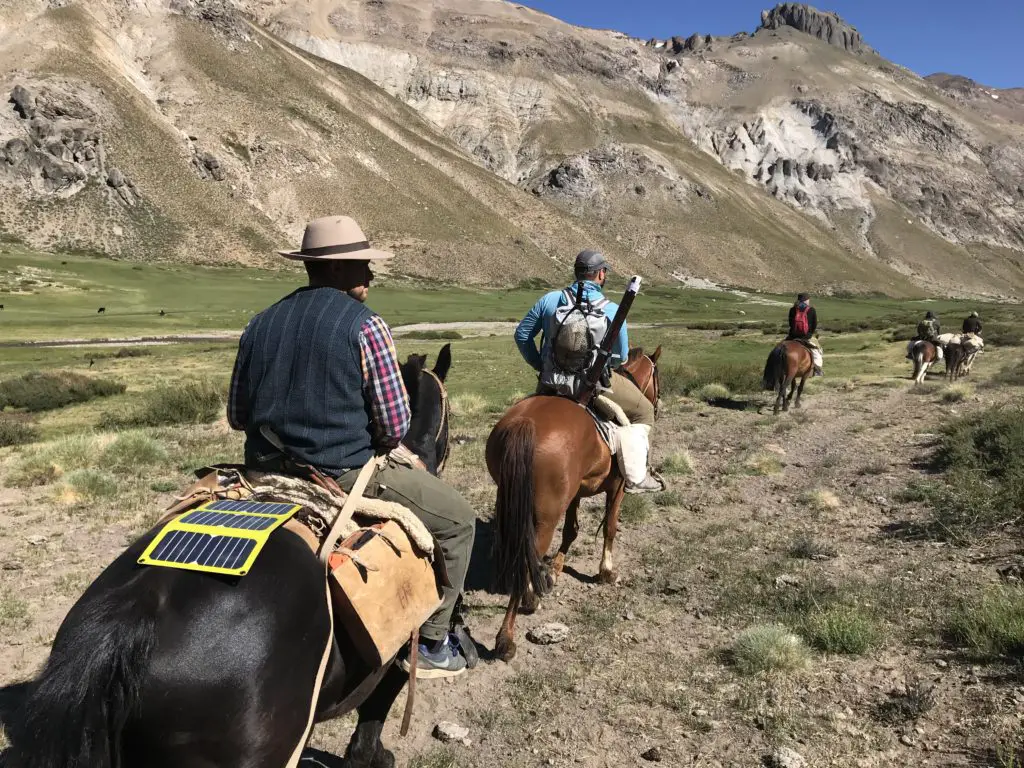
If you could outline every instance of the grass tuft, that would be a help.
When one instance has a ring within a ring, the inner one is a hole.
[[[1024,505],[1024,408],[993,408],[977,414],[953,421],[943,428],[939,444],[931,459],[932,468],[946,473],[944,484],[920,490],[922,494],[933,506],[929,527],[937,536],[960,542],[970,541],[979,535],[1016,522]]]
[[[651,516],[653,512],[653,505],[650,499],[644,496],[627,494],[623,498],[620,508],[620,520],[625,523],[633,525],[639,525],[647,521]]]
[[[693,467],[691,457],[687,451],[682,450],[666,456],[659,466],[659,473],[666,475],[689,475],[693,473]]]
[[[737,638],[731,650],[731,662],[741,674],[752,675],[760,672],[789,671],[800,669],[808,664],[810,655],[802,640],[783,626],[778,624],[768,624],[751,627],[743,631]]]
[[[473,393],[464,393],[452,397],[450,401],[452,414],[456,417],[465,418],[481,415],[487,411],[489,407],[489,403],[487,399],[481,395]]]
[[[709,403],[730,398],[730,390],[724,385],[717,383],[709,383],[691,391],[690,395],[695,399]]]
[[[97,452],[97,441],[92,435],[78,435],[30,447],[24,452],[8,477],[8,481],[13,485],[23,487],[35,486],[48,484],[61,477],[65,473],[89,466]]]
[[[144,432],[136,430],[119,434],[103,451],[100,458],[99,464],[105,468],[117,472],[130,472],[141,466],[150,465],[165,461],[168,456],[167,451],[155,440]]]
[[[765,452],[756,454],[745,460],[741,468],[744,474],[755,476],[767,476],[780,473],[782,470],[782,463],[778,456],[772,453]]]
[[[38,432],[32,425],[17,419],[0,417],[0,447],[16,446],[34,442],[38,439]]]
[[[116,496],[120,488],[117,478],[111,473],[96,469],[81,469],[68,473],[63,479],[63,483],[59,493],[60,498],[67,503],[76,503],[80,501],[91,502]]]
[[[21,629],[29,623],[29,607],[26,601],[9,592],[4,592],[0,597],[0,627],[8,630]]]
[[[790,545],[787,552],[789,557],[797,559],[816,560],[822,560],[834,558],[838,554],[836,549],[827,545],[818,542],[806,533],[800,533],[794,539]]]
[[[447,746],[435,748],[425,753],[414,756],[408,763],[409,768],[461,768],[462,764],[458,753],[453,747]]]
[[[681,507],[685,502],[685,497],[679,490],[667,490],[656,493],[652,498],[654,505],[660,508],[671,507]]]
[[[875,719],[887,725],[894,726],[900,726],[918,720],[934,707],[936,700],[934,693],[934,687],[919,680],[914,680],[902,690],[890,693],[889,698],[876,706],[872,714]]]
[[[814,489],[802,493],[798,498],[798,502],[814,510],[823,511],[839,509],[843,504],[834,492],[824,489]]]
[[[878,645],[881,641],[882,634],[874,619],[856,607],[846,606],[836,606],[811,615],[802,629],[802,634],[813,647],[830,654],[862,655]]]
[[[943,390],[940,396],[943,402],[950,403],[955,403],[962,402],[971,398],[974,394],[974,389],[970,384],[964,383],[958,383],[950,385]]]
[[[203,379],[184,382],[176,385],[165,385],[146,393],[141,403],[123,412],[109,412],[102,418],[100,426],[106,428],[131,427],[152,427],[190,424],[209,423],[218,418],[224,408],[224,390],[211,381]]]
[[[1024,659],[1024,586],[998,586],[990,589],[979,598],[962,601],[950,617],[947,628],[950,639],[956,644],[966,647],[973,654],[983,658],[993,659],[1006,656]]]
[[[34,412],[59,409],[72,404],[86,402],[93,399],[123,393],[126,389],[124,384],[108,380],[93,378],[77,373],[64,371],[48,372],[31,371],[21,376],[0,382],[0,410],[10,408]]]

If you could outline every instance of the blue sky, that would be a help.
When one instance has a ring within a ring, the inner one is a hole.
[[[967,4],[952,0],[830,0],[815,7],[835,11],[860,30],[866,42],[887,58],[924,75],[941,71],[964,75],[993,87],[1024,87],[1024,0],[973,0]],[[576,0],[525,0],[521,3],[575,24],[619,30],[643,39],[695,33],[721,35],[754,30],[759,23],[761,9],[773,7],[775,0]]]

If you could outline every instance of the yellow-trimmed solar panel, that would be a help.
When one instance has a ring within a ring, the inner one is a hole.
[[[288,503],[224,500],[205,502],[199,507],[172,520],[161,530],[139,558],[140,564],[228,575],[243,576],[248,572],[272,533],[300,509],[299,505]]]

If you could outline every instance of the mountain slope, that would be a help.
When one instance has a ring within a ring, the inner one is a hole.
[[[641,43],[618,33],[576,28],[516,4],[483,0],[447,0],[443,2],[323,0],[298,5],[280,0],[253,0],[243,4],[263,25],[302,47],[359,70],[417,110],[497,174],[552,199],[585,219],[614,222],[628,231],[631,249],[643,248],[640,227],[630,225],[638,208],[647,214],[648,230],[687,244],[680,266],[698,271],[717,269],[720,260],[700,253],[709,241],[728,235],[738,214],[734,210],[709,211],[693,193],[711,184],[722,193],[702,199],[751,201],[752,208],[783,219],[814,244],[807,216],[825,225],[832,255],[847,252],[878,276],[898,273],[931,290],[953,289],[977,293],[1019,292],[1024,284],[1024,198],[1012,180],[1024,176],[1024,132],[1019,124],[976,111],[917,76],[880,58],[853,28],[834,15],[789,2],[763,15],[760,29],[723,39],[697,35]],[[767,193],[751,197],[731,183],[735,178],[701,162],[696,148]],[[655,189],[683,180],[668,197],[650,195],[649,168],[670,167]],[[805,224],[794,224],[766,199],[769,195],[804,213]],[[754,272],[780,275],[793,264],[753,259]],[[819,260],[813,248],[793,261],[800,271]],[[733,242],[725,259],[746,272]],[[755,216],[746,230],[763,241],[761,222]],[[826,259],[822,271],[835,275],[845,270]],[[645,200],[636,201],[630,179],[644,189]],[[705,213],[715,222],[702,232]],[[608,170],[623,171],[605,182]]]
[[[1008,180],[1021,177],[1020,127],[972,111],[970,105],[880,59],[838,22],[791,10],[771,17],[774,28],[727,40],[700,37],[644,43],[617,33],[581,29],[501,0],[96,0],[65,3],[19,0],[0,9],[0,85],[12,100],[0,112],[0,228],[39,247],[75,246],[127,257],[248,262],[298,240],[305,219],[328,212],[353,213],[376,241],[398,250],[403,274],[503,285],[527,278],[562,279],[574,252],[585,245],[605,248],[619,268],[657,278],[691,275],[757,288],[1018,295],[1024,292],[1021,222],[1024,206]],[[843,43],[832,45],[787,25],[794,21]]]

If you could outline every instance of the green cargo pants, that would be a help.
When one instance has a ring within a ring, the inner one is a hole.
[[[402,465],[389,458],[385,466],[376,471],[366,488],[364,496],[397,503],[407,507],[423,522],[440,544],[451,586],[444,588],[442,605],[421,628],[420,634],[426,640],[433,642],[442,640],[448,631],[456,601],[462,591],[468,569],[475,533],[475,512],[458,492],[428,472]],[[353,468],[336,479],[342,489],[349,493],[360,470]]]
[[[613,371],[611,375],[611,389],[603,392],[602,394],[621,408],[633,424],[643,424],[653,427],[655,420],[655,412],[653,404],[645,397],[641,391],[631,380],[619,373]]]

